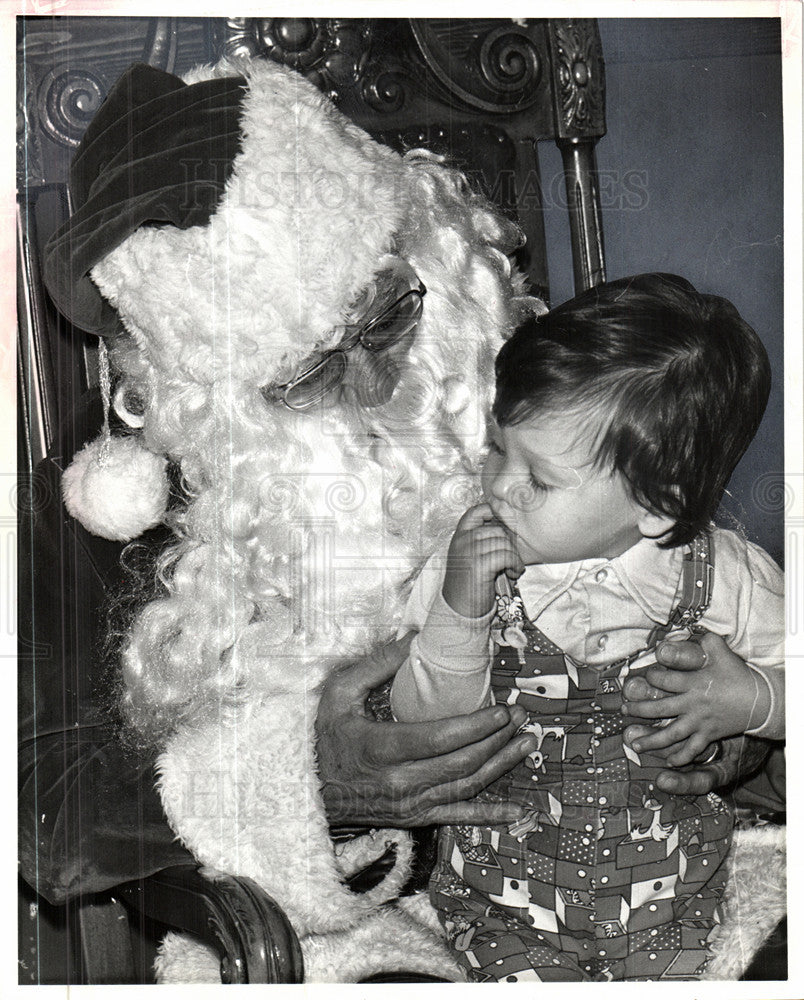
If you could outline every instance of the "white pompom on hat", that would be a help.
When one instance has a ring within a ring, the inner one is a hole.
[[[112,437],[109,422],[111,388],[108,354],[103,338],[99,342],[99,375],[104,417],[102,433],[78,452],[62,476],[62,494],[68,513],[79,521],[91,533],[110,540],[127,542],[160,523],[165,513],[169,495],[169,486],[166,473],[167,458],[145,449],[138,435]]]
[[[106,438],[103,433],[78,452],[62,477],[62,493],[67,510],[91,533],[114,541],[129,541],[160,522],[166,510],[169,488],[166,473],[167,459],[145,449],[136,436]]]

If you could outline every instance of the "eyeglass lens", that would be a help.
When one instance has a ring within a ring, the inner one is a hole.
[[[411,330],[418,320],[422,311],[422,294],[416,290],[410,290],[375,319],[369,322],[362,331],[360,339],[363,346],[369,351],[380,351],[399,341]]]
[[[286,404],[293,409],[304,409],[316,403],[341,382],[348,363],[344,351],[333,351],[322,359],[320,363],[300,378],[297,382],[286,389],[284,399]]]
[[[342,381],[347,365],[346,353],[359,343],[368,351],[377,352],[385,350],[401,340],[415,327],[422,313],[424,288],[410,289],[410,275],[400,274],[385,288],[383,297],[388,304],[379,314],[359,328],[353,328],[353,334],[290,385],[284,391],[283,400],[292,409],[304,409],[319,401]]]
[[[387,349],[400,340],[415,326],[422,312],[422,293],[417,290],[410,290],[361,331],[359,340],[368,351],[377,352]],[[284,399],[287,405],[294,409],[304,409],[316,403],[341,382],[347,366],[346,351],[336,350],[327,355],[313,368],[286,390]]]

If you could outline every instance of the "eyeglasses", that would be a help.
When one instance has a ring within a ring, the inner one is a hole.
[[[327,352],[315,363],[286,383],[263,387],[261,391],[266,399],[281,402],[292,410],[304,410],[318,402],[341,383],[347,367],[347,353],[359,345],[373,353],[380,353],[398,343],[414,329],[421,316],[426,288],[411,268],[400,261],[398,265],[379,275],[376,283],[380,291],[373,295],[368,306],[362,301],[358,307],[381,310],[361,323],[346,325],[344,338],[337,347]]]

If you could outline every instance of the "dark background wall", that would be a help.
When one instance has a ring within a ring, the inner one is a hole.
[[[608,278],[646,271],[670,271],[686,277],[702,292],[716,293],[730,299],[763,340],[771,359],[774,381],[770,402],[758,434],[733,476],[724,503],[724,524],[736,517],[748,535],[781,562],[783,555],[782,473],[783,469],[783,150],[781,92],[780,24],[778,19],[601,19],[599,23],[606,69],[608,133],[597,146]],[[546,219],[552,303],[557,304],[573,294],[566,222],[559,153],[546,142],[539,148],[547,203]]]

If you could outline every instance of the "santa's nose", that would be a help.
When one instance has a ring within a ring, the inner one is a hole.
[[[387,403],[391,398],[401,377],[402,365],[390,352],[375,353],[371,352],[358,345],[347,356],[347,365],[342,384],[342,395],[344,399],[362,407],[372,408]]]
[[[390,400],[407,367],[407,356],[415,338],[415,328],[406,334],[402,339],[383,350],[371,351],[358,344],[346,355],[347,365],[343,380],[343,394],[345,398],[350,398],[358,405],[369,408],[385,404]]]

